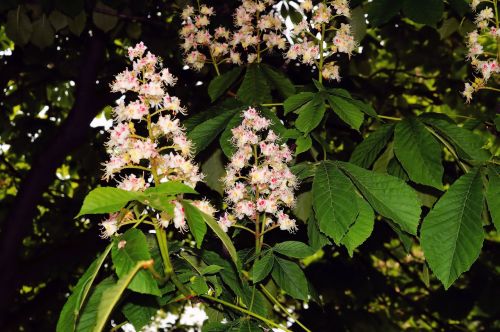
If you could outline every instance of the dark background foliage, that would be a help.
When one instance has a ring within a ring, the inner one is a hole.
[[[179,11],[185,1],[125,1],[51,0],[31,1],[5,0],[0,3],[0,44],[3,52],[0,56],[0,144],[11,146],[0,154],[0,330],[5,331],[52,331],[66,297],[85,267],[107,243],[99,238],[98,217],[82,222],[74,218],[86,193],[101,182],[100,164],[106,157],[103,145],[105,134],[102,127],[91,127],[90,122],[108,105],[114,102],[108,86],[114,75],[125,68],[125,48],[141,40],[179,77],[179,83],[171,92],[183,100],[191,115],[206,110],[211,104],[205,88],[213,74],[209,68],[197,73],[184,69],[177,33],[180,26]],[[344,248],[328,247],[306,267],[306,273],[322,296],[325,306],[312,305],[302,313],[302,321],[314,331],[388,331],[395,330],[491,331],[500,329],[500,288],[499,284],[500,246],[498,237],[488,237],[478,262],[446,292],[429,272],[417,245],[407,255],[397,234],[385,224],[377,222],[373,236],[350,259]],[[358,18],[357,30],[362,52],[349,59],[341,59],[343,80],[340,86],[373,105],[378,114],[393,117],[402,117],[429,111],[444,113],[471,129],[480,128],[490,139],[498,134],[491,120],[499,108],[495,94],[480,93],[471,105],[466,105],[459,93],[470,70],[465,60],[464,34],[471,29],[472,15],[465,0],[425,0],[417,10],[405,3],[412,1],[376,0],[370,3],[352,0],[351,5],[362,18],[367,11],[369,24]],[[327,152],[332,159],[347,160],[362,136],[332,117],[328,121],[324,140],[330,142]],[[285,70],[296,85],[310,84],[311,69],[286,63],[277,55],[271,62]],[[237,1],[214,2],[218,13],[217,20],[228,23]],[[453,182],[461,173],[449,157],[445,163],[445,183]],[[214,144],[197,156],[201,163],[213,154]],[[301,225],[297,238],[307,238],[305,225]],[[370,132],[370,126],[363,126],[361,135]],[[19,17],[28,17],[31,26]],[[305,191],[310,184],[305,183],[300,191]]]

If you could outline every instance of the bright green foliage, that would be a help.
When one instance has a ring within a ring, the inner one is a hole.
[[[339,243],[355,220],[359,212],[357,204],[357,196],[354,190],[354,187],[349,179],[340,169],[330,162],[322,162],[317,168],[313,184],[314,208],[319,223],[319,227],[321,231],[329,236],[337,243]]]
[[[81,209],[77,217],[86,214],[96,214],[116,212],[125,206],[129,201],[140,199],[146,197],[141,193],[128,191],[112,187],[100,187],[93,190],[86,196]]]
[[[158,309],[151,300],[145,303],[141,303],[129,302],[124,305],[122,311],[125,316],[129,322],[133,325],[136,330],[141,330],[144,326],[149,324],[156,313]]]
[[[498,167],[490,166],[488,169],[488,185],[486,193],[486,198],[488,206],[489,211],[491,215],[492,220],[498,232],[500,229],[500,170]]]
[[[277,253],[290,257],[297,258],[305,258],[313,254],[314,254],[314,250],[310,247],[303,243],[298,241],[285,241],[275,245],[272,250]]]
[[[261,281],[268,276],[272,269],[274,264],[274,256],[272,252],[273,251],[268,251],[267,253],[262,256],[262,258],[255,260],[255,262],[252,269],[252,279],[254,283],[257,283]]]
[[[416,193],[407,185],[401,180],[395,177],[374,172],[368,171],[352,164],[346,163],[341,163],[340,166],[351,179],[357,188],[374,209],[376,211],[383,216],[392,220],[398,224],[403,230],[411,234],[416,235],[421,211],[419,202]]]
[[[123,234],[123,235],[114,240],[112,250],[112,258],[116,273],[120,279],[125,276],[141,261],[146,261],[151,259],[145,235],[140,230],[132,228]],[[155,295],[160,296],[160,291],[157,282],[149,271],[139,271],[131,281],[127,288],[139,293]]]
[[[297,111],[299,115],[294,125],[301,131],[306,134],[307,134],[317,127],[323,118],[326,108],[322,97],[319,93],[315,94],[311,101],[308,102],[298,109]]]
[[[189,228],[195,239],[197,244],[197,247],[200,248],[204,237],[207,231],[207,227],[205,221],[205,219],[201,211],[186,201],[183,201],[182,203]]]
[[[308,290],[307,280],[301,268],[295,263],[289,260],[278,257],[275,257],[274,265],[272,271],[272,275],[273,279],[281,289],[291,296],[298,299],[303,300],[307,300]]]
[[[459,178],[439,200],[424,220],[421,231],[421,243],[428,263],[434,273],[447,289],[464,272],[468,270],[479,254],[484,240],[484,233],[481,218],[481,213],[483,209],[483,199],[481,177],[481,171],[477,168]]]
[[[444,170],[442,165],[441,156],[441,146],[432,135],[426,129],[424,125],[414,118],[408,118],[396,125],[394,139],[394,153],[408,174],[411,180],[418,183],[434,187],[439,189],[442,188],[442,179]]]
[[[363,198],[359,197],[357,199],[357,205],[359,209],[359,213],[353,225],[349,229],[343,238],[342,237],[341,243],[347,248],[348,252],[351,257],[353,256],[354,249],[361,245],[371,234],[374,226],[374,218],[375,218],[373,209],[370,206]]]
[[[355,130],[359,130],[364,118],[363,113],[359,109],[357,105],[353,103],[347,98],[340,96],[333,95],[329,95],[327,98],[329,104],[332,109],[341,119]]]

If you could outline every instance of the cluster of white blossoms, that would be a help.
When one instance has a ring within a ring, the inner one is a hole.
[[[128,49],[128,55],[133,67],[117,75],[111,86],[112,91],[123,94],[113,111],[114,117],[114,125],[109,131],[109,139],[106,144],[110,159],[104,163],[104,179],[108,180],[113,178],[123,170],[142,172],[142,176],[132,173],[121,177],[118,181],[117,188],[130,191],[145,191],[153,180],[161,183],[169,181],[178,181],[194,188],[203,177],[191,156],[192,143],[188,138],[176,115],[185,111],[177,97],[169,95],[167,88],[174,85],[177,80],[167,69],[163,69],[160,60],[150,52],[146,52],[146,47],[142,42]],[[162,213],[158,217],[159,223],[166,228],[172,220],[176,228],[184,231],[187,227],[182,205],[177,201],[172,201],[175,207],[173,216]],[[113,214],[102,223],[103,237],[109,237],[117,233],[120,223],[132,216],[126,216],[119,221],[119,214]],[[205,201],[194,203],[205,212],[211,214],[215,212]],[[136,99],[128,101],[131,96]]]
[[[499,80],[497,74],[500,73],[499,61],[500,53],[499,49],[500,45],[500,31],[498,19],[498,7],[491,8],[489,1],[481,0],[473,0],[471,4],[472,8],[475,12],[482,3],[486,4],[476,15],[475,22],[477,29],[469,33],[467,43],[468,51],[467,58],[470,62],[478,76],[475,77],[474,81],[465,83],[465,87],[462,93],[468,103],[470,102],[474,93],[481,89],[485,88],[489,81]]]
[[[322,2],[316,5],[310,0],[304,0],[300,6],[301,12],[303,19],[300,23],[294,26],[290,34],[295,43],[289,47],[286,57],[291,60],[297,60],[307,65],[315,65],[321,68],[321,74],[324,79],[340,81],[339,68],[334,61],[328,60],[334,55],[340,53],[345,53],[350,57],[357,46],[352,33],[351,25],[343,23],[337,24],[339,17],[350,18],[350,12],[348,0],[334,0],[327,3]]]
[[[278,227],[282,230],[293,232],[297,229],[296,222],[284,212],[284,208],[292,208],[295,203],[294,189],[297,185],[297,180],[294,174],[289,169],[288,164],[292,159],[292,153],[286,144],[279,144],[277,135],[269,127],[271,122],[262,116],[252,107],[243,112],[243,119],[242,124],[232,130],[233,137],[232,142],[237,149],[230,161],[224,181],[226,197],[230,213],[226,212],[219,220],[220,226],[226,231],[239,220],[250,220],[255,223],[262,224],[264,228]]]
[[[236,64],[260,62],[262,53],[276,49],[284,50],[286,46],[286,40],[282,34],[283,22],[273,8],[274,0],[263,0],[259,1],[243,0],[241,5],[236,10],[234,16],[234,29],[231,30],[221,26],[214,29],[210,27],[212,18],[215,14],[214,9],[203,4],[196,10],[191,6],[187,6],[182,13],[183,24],[180,34],[183,40],[182,47],[186,55],[185,61],[188,66],[198,71],[207,63],[218,65],[225,62]]]

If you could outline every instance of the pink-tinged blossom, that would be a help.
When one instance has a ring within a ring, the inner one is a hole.
[[[126,176],[118,183],[117,188],[129,191],[144,191],[147,187],[148,189],[149,185],[143,177],[138,177],[134,174],[129,174],[131,175]]]
[[[118,217],[119,213],[114,213],[109,215],[109,217],[105,220],[101,222],[101,238],[106,239],[106,238],[110,238],[117,234],[119,228],[118,225]]]
[[[293,207],[295,202],[294,190],[297,185],[297,181],[287,164],[292,158],[292,154],[287,145],[279,143],[279,138],[273,130],[269,129],[271,122],[266,118],[262,117],[256,109],[250,107],[242,113],[242,124],[232,129],[232,141],[237,149],[228,165],[226,175],[223,180],[225,187],[226,201],[229,207],[228,212],[219,221],[224,230],[234,224],[228,221],[229,216],[234,216],[237,220],[248,219],[253,222],[265,220],[269,222],[269,228],[273,225],[282,229],[292,231],[296,230],[295,221],[289,218],[279,224],[279,214],[282,209]]]
[[[174,214],[173,221],[175,228],[177,228],[180,232],[184,232],[188,230],[188,227],[187,222],[185,218],[185,213],[184,208],[181,203],[177,202],[179,201],[174,201]]]

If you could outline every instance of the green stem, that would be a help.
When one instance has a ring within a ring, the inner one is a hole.
[[[478,88],[478,90],[490,90],[498,92],[500,92],[500,89],[486,86]]]
[[[282,106],[285,104],[281,103],[269,103],[265,104],[261,104],[261,106],[265,107],[278,106]]]
[[[291,315],[276,298],[266,289],[264,285],[261,284],[260,287],[261,289],[268,298],[275,304],[290,318],[301,327],[304,331],[308,332],[312,332],[311,331],[297,319]]]
[[[236,310],[260,320],[270,326],[276,328],[280,329],[286,332],[293,332],[288,329],[287,328],[268,319],[253,312],[240,307],[233,304],[217,298],[207,295],[201,295],[200,297],[219,303],[229,308]]]
[[[470,170],[469,169],[461,160],[453,147],[444,139],[432,128],[431,128],[427,126],[426,127],[431,133],[434,136],[448,149],[453,156],[454,158],[457,162],[460,168],[466,173]]]
[[[322,78],[323,80],[322,73],[323,64],[324,60],[323,51],[325,31],[325,26],[324,22],[321,26],[321,37],[319,47],[320,59],[318,69],[319,69],[318,78],[319,82],[322,83]]]
[[[400,121],[403,119],[396,117],[386,116],[382,115],[378,115],[379,118],[391,120],[396,121]]]

